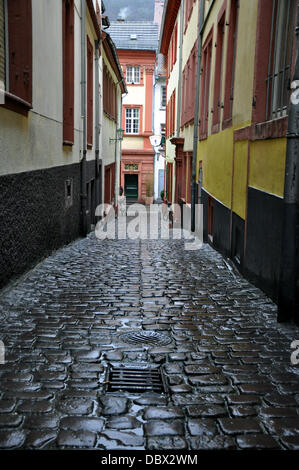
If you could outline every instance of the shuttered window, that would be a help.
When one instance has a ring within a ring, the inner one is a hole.
[[[62,5],[63,11],[63,140],[65,144],[74,144],[74,0],[64,0]]]
[[[223,119],[223,128],[224,128],[231,124],[233,106],[234,92],[235,67],[236,59],[237,36],[238,28],[238,20],[239,0],[232,0],[230,10],[229,28],[228,39],[227,54],[226,67],[225,90],[224,104]]]
[[[201,86],[201,97],[200,130],[200,139],[203,139],[207,137],[208,128],[209,110],[209,100],[210,86],[211,68],[212,54],[212,50],[213,28],[205,41],[203,48],[202,58],[203,56],[202,68],[201,75],[202,73]]]
[[[106,114],[116,122],[117,116],[117,94],[116,85],[106,65],[104,63],[103,68],[103,109]]]
[[[220,119],[220,113],[222,105],[221,99],[222,77],[223,55],[224,34],[225,16],[225,11],[218,23],[217,31],[216,54],[215,74],[214,89],[213,117],[213,126],[215,126],[214,131],[220,130],[217,125]]]
[[[29,104],[32,102],[32,9],[31,0],[7,0],[8,26],[8,45],[9,55],[8,59],[9,67],[9,84],[8,91],[12,94]]]
[[[1,94],[0,99],[0,105],[4,106],[9,109],[25,115],[32,106],[32,9],[31,0],[0,0],[0,90]]]
[[[194,119],[194,107],[196,87],[196,68],[197,46],[197,42],[193,48],[191,52],[183,72],[183,88],[182,95],[181,122],[182,125],[186,125]]]

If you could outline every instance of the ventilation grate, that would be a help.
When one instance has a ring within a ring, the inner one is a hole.
[[[109,370],[108,385],[108,392],[113,392],[126,391],[132,393],[154,392],[159,393],[165,393],[166,391],[165,384],[160,369],[149,369],[113,367]]]

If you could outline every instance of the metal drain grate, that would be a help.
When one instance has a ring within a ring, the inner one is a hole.
[[[165,383],[162,375],[160,369],[146,369],[134,368],[112,367],[109,372],[108,381],[108,392],[127,391],[133,393],[153,392],[160,393],[165,393],[166,391]]]
[[[166,345],[170,343],[172,339],[168,335],[154,331],[145,330],[147,331],[136,331],[124,333],[120,335],[120,339],[124,342],[132,344],[147,344],[155,346],[158,345]]]

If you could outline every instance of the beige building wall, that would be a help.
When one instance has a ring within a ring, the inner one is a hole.
[[[74,106],[75,111],[74,120],[74,144],[71,148],[62,146],[63,102],[62,46],[62,13],[61,0],[52,0],[48,2],[37,0],[32,0],[33,56],[33,82],[32,86],[33,96],[33,109],[29,112],[27,117],[3,108],[0,109],[0,142],[1,150],[0,175],[35,170],[80,162],[80,150],[82,143],[81,92],[81,24],[80,0],[75,0],[75,52],[74,77],[75,83]],[[96,38],[88,9],[86,29],[93,46]],[[87,160],[94,159],[95,152],[94,145],[92,149],[87,151]],[[92,136],[95,140],[95,129]],[[95,127],[95,113],[93,121]]]

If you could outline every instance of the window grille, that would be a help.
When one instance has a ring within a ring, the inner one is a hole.
[[[166,107],[166,88],[164,85],[162,88],[162,92],[161,105],[162,107]]]
[[[278,118],[287,114],[288,99],[289,95],[293,44],[295,11],[296,0],[273,0],[270,43],[268,65],[268,74],[266,80],[267,91],[266,100],[266,120]]]

